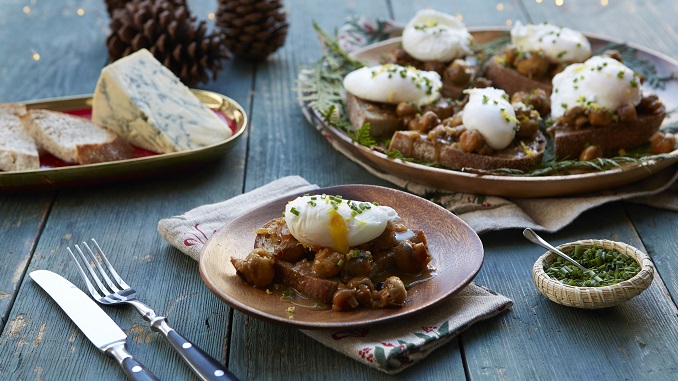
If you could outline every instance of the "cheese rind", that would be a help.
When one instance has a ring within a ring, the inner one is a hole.
[[[92,112],[92,120],[115,131],[132,145],[159,153],[168,153],[195,149],[221,142],[231,136],[232,132],[226,123],[214,112],[208,108],[168,69],[155,59],[148,50],[142,49],[107,66],[103,69],[97,84],[93,99]]]

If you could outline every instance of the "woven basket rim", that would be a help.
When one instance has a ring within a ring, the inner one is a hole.
[[[589,286],[583,287],[567,285],[547,275],[543,269],[544,261],[552,257],[557,258],[557,255],[549,251],[540,256],[534,263],[532,271],[535,284],[540,291],[548,298],[557,303],[577,307],[584,307],[583,305],[571,304],[567,304],[558,300],[552,295],[542,288],[562,289],[565,292],[580,292],[609,291],[621,288],[633,287],[638,289],[638,294],[645,290],[653,280],[654,272],[654,266],[649,256],[642,251],[626,243],[604,239],[586,239],[560,244],[557,248],[567,253],[569,248],[579,245],[586,247],[591,247],[595,244],[608,248],[614,248],[632,257],[639,265],[642,269],[630,279],[612,285],[600,286]],[[620,300],[616,302],[594,303],[584,308],[608,307],[626,300]],[[648,279],[646,286],[641,289],[637,284],[642,279]],[[538,284],[537,279],[541,280]]]

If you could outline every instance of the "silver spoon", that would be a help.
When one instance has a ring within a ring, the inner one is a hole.
[[[538,235],[530,228],[524,229],[523,234],[527,239],[536,244],[558,255],[564,259],[568,261],[577,267],[582,271],[594,277],[595,280],[599,282],[602,281],[593,271],[586,268],[564,253],[554,247]]]

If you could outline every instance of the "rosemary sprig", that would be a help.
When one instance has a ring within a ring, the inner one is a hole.
[[[495,55],[499,54],[503,50],[505,46],[511,42],[510,34],[507,32],[503,33],[500,37],[482,44],[474,44],[470,47],[475,54],[478,63],[478,67],[482,68],[487,61],[489,59]]]
[[[575,170],[594,171],[604,171],[619,167],[625,164],[637,164],[642,165],[647,162],[653,160],[660,160],[678,156],[675,154],[662,154],[658,155],[653,155],[637,157],[622,156],[610,158],[599,158],[589,161],[567,160],[559,160],[561,161],[552,160],[542,163],[538,168],[525,172],[519,170],[502,168],[490,171],[490,172],[498,174],[517,176],[526,176],[533,177],[559,174],[563,175]]]

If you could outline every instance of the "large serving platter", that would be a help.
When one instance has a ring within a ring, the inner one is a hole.
[[[458,217],[434,203],[408,193],[389,188],[367,185],[343,185],[302,193],[340,195],[345,199],[375,202],[393,207],[408,227],[423,230],[427,236],[435,276],[427,281],[413,285],[410,289],[404,306],[399,308],[373,309],[360,309],[349,312],[341,312],[330,309],[313,309],[295,305],[266,289],[250,286],[239,277],[230,261],[231,257],[243,259],[254,249],[255,231],[270,220],[279,217],[288,202],[301,194],[286,196],[261,206],[229,222],[212,236],[200,253],[200,273],[207,286],[215,295],[235,309],[270,322],[308,329],[357,327],[378,324],[407,317],[434,307],[459,291],[471,282],[481,267],[484,255],[482,243],[476,233]]]
[[[238,103],[231,99],[215,92],[193,89],[192,91],[200,101],[219,115],[224,121],[224,128],[230,128],[233,132],[232,136],[218,143],[193,150],[162,154],[136,149],[135,157],[130,159],[92,164],[76,165],[64,163],[48,155],[41,155],[41,170],[0,172],[0,191],[11,191],[25,189],[43,189],[56,186],[78,185],[86,183],[122,180],[179,170],[203,164],[221,157],[233,147],[246,129],[247,121],[246,113]],[[64,112],[87,118],[91,117],[92,95],[83,95],[72,97],[56,98],[27,102],[23,102],[28,109],[44,109]]]
[[[545,197],[578,194],[611,189],[632,183],[648,177],[678,162],[678,149],[672,152],[671,157],[659,160],[648,160],[637,163],[626,164],[609,170],[565,175],[537,176],[510,176],[474,171],[457,171],[423,165],[391,158],[384,154],[353,142],[345,132],[329,124],[314,110],[310,109],[308,115],[312,118],[312,122],[321,127],[322,131],[342,154],[379,173],[394,176],[400,179],[440,190],[511,197]],[[383,62],[384,55],[398,47],[402,39],[398,37],[373,44],[354,52],[351,55],[368,65],[375,65]],[[660,75],[678,74],[678,61],[660,53],[627,43],[629,47],[636,49],[638,58],[647,60],[654,65]],[[678,81],[667,81],[665,88],[652,88],[645,83],[642,90],[656,93],[665,105],[667,110],[674,110],[678,105]],[[506,35],[507,28],[471,28],[475,43],[481,44]],[[621,43],[623,42],[594,34],[586,34],[594,51],[610,43]],[[673,122],[677,116],[670,113],[664,121],[664,125]]]

